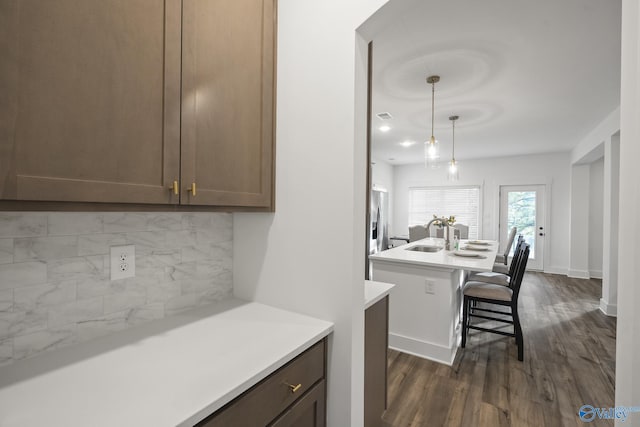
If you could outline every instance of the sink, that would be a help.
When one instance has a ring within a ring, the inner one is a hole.
[[[418,245],[417,245],[407,249],[405,249],[410,251],[427,252],[436,252],[442,250],[442,247],[440,246],[419,245]]]

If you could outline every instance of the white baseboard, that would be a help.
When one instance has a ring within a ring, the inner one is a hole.
[[[544,269],[544,273],[554,274],[567,275],[568,271],[566,268],[558,267],[545,267]]]
[[[599,308],[605,315],[613,317],[617,317],[617,304],[611,304],[607,303],[604,299],[600,298],[600,304]]]
[[[603,272],[600,270],[589,270],[590,278],[602,279],[603,277]]]
[[[452,348],[400,335],[389,333],[389,348],[450,366],[453,364],[457,350],[457,346]]]
[[[590,278],[589,271],[583,270],[577,270],[569,269],[567,276],[571,278],[588,279]]]

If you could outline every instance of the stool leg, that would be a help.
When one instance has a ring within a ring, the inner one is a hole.
[[[464,296],[463,305],[463,314],[462,335],[462,343],[460,347],[465,348],[466,343],[468,319],[469,302],[470,302],[468,297]]]
[[[523,354],[524,350],[523,339],[523,335],[520,321],[517,308],[517,305],[512,307],[512,315],[514,322],[514,330],[516,342],[518,350],[518,360],[523,362]]]

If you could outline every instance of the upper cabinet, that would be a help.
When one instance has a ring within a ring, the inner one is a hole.
[[[0,99],[0,198],[5,200],[122,203],[166,205],[179,204],[271,209],[273,205],[275,46],[275,0],[104,0],[93,2],[82,0],[19,0],[0,3],[0,93],[5,94]]]
[[[271,205],[273,172],[275,57],[275,0],[183,0],[182,59],[182,150],[181,167],[183,187],[188,188],[195,183],[196,195],[189,191],[183,191],[180,202],[188,204],[267,207]]]

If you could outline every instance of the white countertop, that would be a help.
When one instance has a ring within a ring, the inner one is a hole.
[[[455,255],[453,251],[447,251],[443,249],[436,252],[422,252],[407,250],[417,245],[437,246],[444,247],[444,240],[439,238],[426,238],[368,256],[372,262],[378,261],[383,262],[400,263],[431,267],[435,267],[459,269],[474,271],[490,271],[492,270],[498,248],[498,242],[486,240],[482,241],[490,243],[487,247],[489,251],[468,251],[461,249],[462,252],[469,253],[475,253],[485,258],[468,258]],[[459,247],[464,248],[467,244],[467,240],[462,240]]]
[[[83,426],[191,426],[233,399],[333,330],[333,323],[263,305],[232,299],[221,303],[72,347],[59,350],[39,357],[18,362],[0,369],[0,426],[7,427],[44,425],[66,427]]]
[[[365,288],[364,286],[365,294],[365,310],[373,305],[388,295],[390,291],[396,285],[387,283],[365,280]]]

